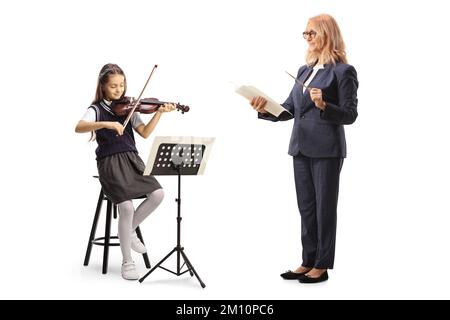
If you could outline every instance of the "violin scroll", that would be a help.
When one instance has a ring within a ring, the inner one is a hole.
[[[183,105],[179,103],[177,103],[175,104],[177,111],[181,111],[182,114],[184,114],[184,113],[189,111],[190,109],[190,107],[186,105]]]

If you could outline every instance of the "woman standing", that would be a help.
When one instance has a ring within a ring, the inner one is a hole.
[[[347,63],[344,43],[339,27],[332,16],[324,14],[310,18],[303,36],[308,44],[306,64],[299,69],[296,82],[288,98],[282,105],[293,114],[294,122],[288,153],[293,156],[295,181],[298,205],[301,217],[302,263],[297,269],[280,274],[285,279],[298,280],[303,283],[317,283],[328,279],[327,269],[332,269],[334,264],[339,180],[340,171],[346,154],[346,143],[343,125],[353,124],[357,117],[357,96],[358,82],[355,68]],[[250,103],[257,112],[259,118],[272,121],[287,120],[277,118],[267,113],[264,108],[267,101],[262,97],[254,97]]]

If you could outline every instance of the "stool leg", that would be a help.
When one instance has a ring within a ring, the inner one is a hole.
[[[116,204],[114,204],[113,211],[113,218],[116,219],[117,219],[117,210],[118,208]]]
[[[151,267],[151,266],[147,253],[144,253],[143,256],[144,262],[147,269],[150,269]],[[136,233],[141,242],[145,245],[139,226],[135,229]]]
[[[104,195],[103,191],[101,189],[100,194],[98,200],[94,218],[90,234],[86,252],[84,262],[84,266],[87,266],[89,263],[92,247],[93,246],[92,241],[94,240],[98,222],[99,216],[100,214],[103,201]]]
[[[103,262],[102,273],[105,274],[107,273],[108,265],[109,248],[110,244],[111,221],[112,215],[112,202],[108,198],[107,203],[107,210],[106,217],[105,232],[104,247]]]

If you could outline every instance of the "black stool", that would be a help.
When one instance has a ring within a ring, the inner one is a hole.
[[[97,204],[97,205],[93,222],[87,248],[84,262],[84,266],[87,266],[89,263],[92,247],[93,244],[103,246],[104,248],[103,254],[103,258],[102,273],[105,274],[107,273],[108,266],[109,246],[120,246],[119,242],[112,243],[110,240],[113,239],[118,239],[118,236],[110,236],[111,228],[111,222],[112,210],[113,208],[114,218],[115,220],[117,217],[117,205],[113,204],[111,200],[104,194],[101,188]],[[105,228],[105,233],[104,237],[95,238],[95,235],[100,214],[102,206],[103,200],[107,201],[106,219]],[[151,267],[147,253],[143,253],[143,257],[146,268],[150,269]],[[135,230],[137,235],[141,242],[145,245],[139,226]],[[134,199],[141,199],[146,198],[146,196],[142,196]],[[98,178],[98,175],[93,177]]]

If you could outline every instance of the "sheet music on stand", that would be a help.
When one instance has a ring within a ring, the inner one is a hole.
[[[157,136],[154,140],[147,162],[144,175],[178,175],[177,165],[184,175],[199,175],[203,174],[205,169],[212,146],[215,138],[209,137],[163,136]]]

